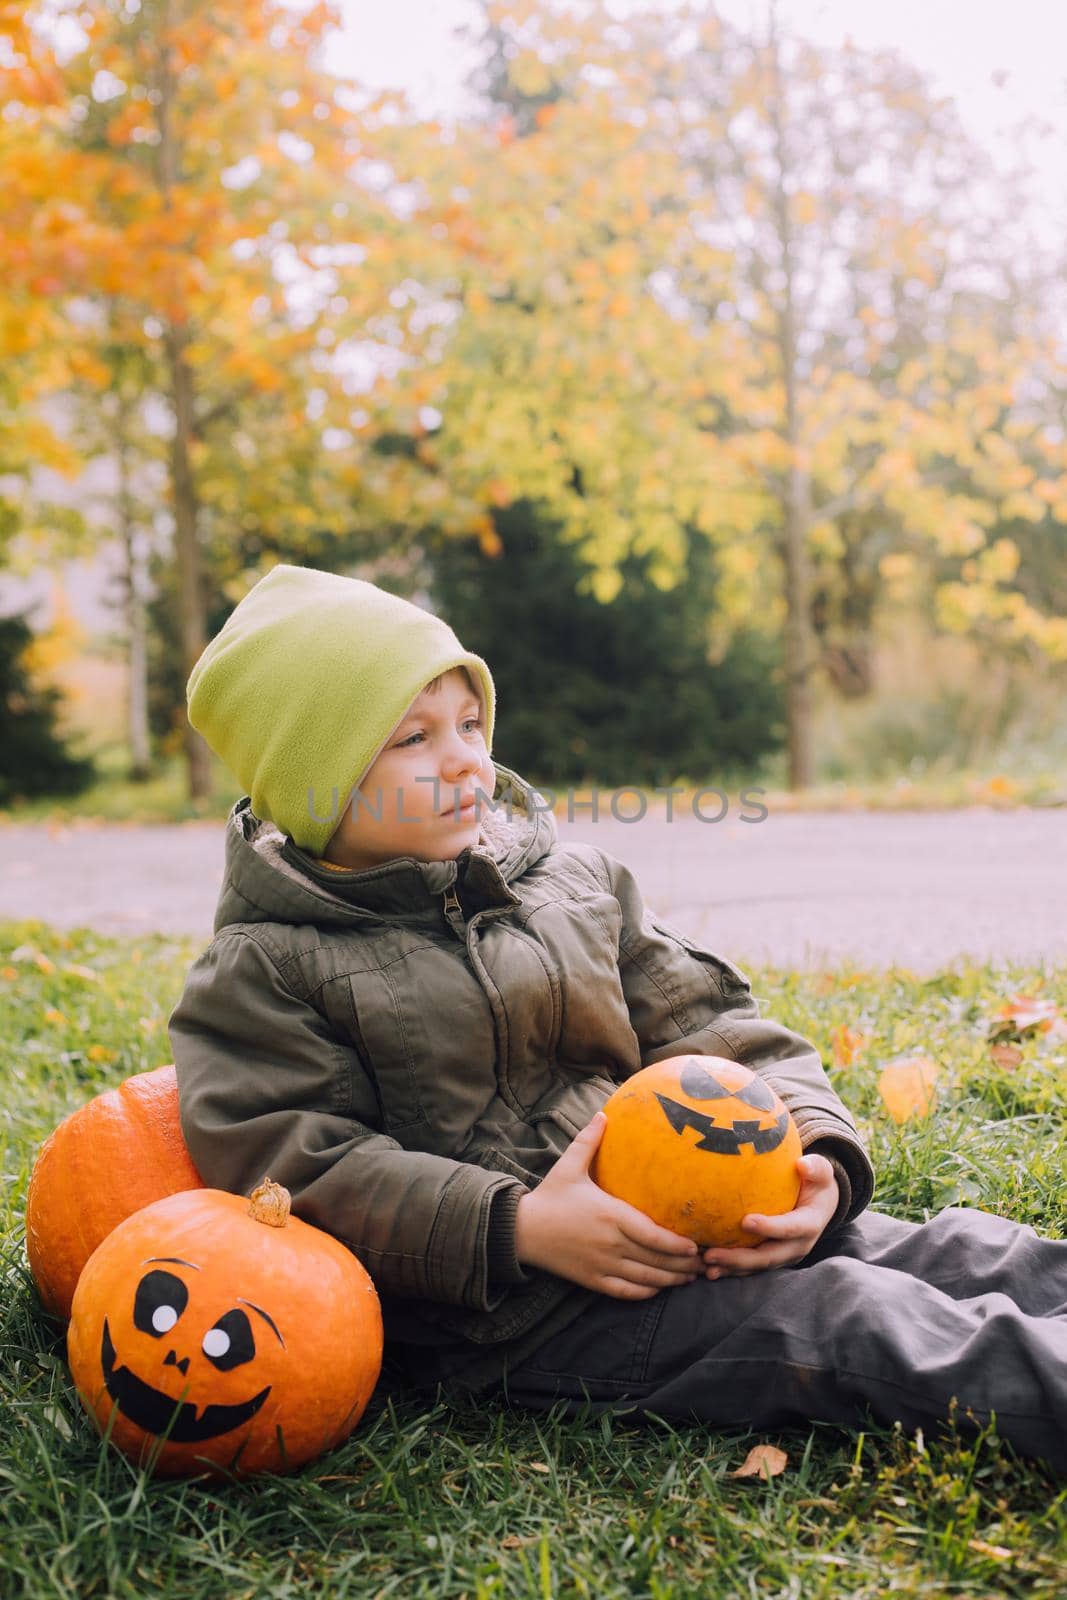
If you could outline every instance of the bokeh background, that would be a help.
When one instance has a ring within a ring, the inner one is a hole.
[[[41,0],[0,6],[5,222],[0,254],[0,806],[15,816],[77,811],[148,819],[224,814],[238,791],[183,717],[187,670],[242,594],[279,559],[366,576],[441,612],[492,665],[502,694],[497,755],[543,785],[761,783],[786,804],[1067,803],[1067,367],[1064,343],[1067,91],[1063,21],[1032,0],[1004,9],[787,0],[692,5],[508,0],[283,5],[254,0]]]

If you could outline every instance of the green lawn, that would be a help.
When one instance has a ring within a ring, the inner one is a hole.
[[[791,1429],[762,1437],[788,1451],[787,1471],[769,1482],[730,1477],[759,1435],[598,1419],[563,1421],[486,1406],[428,1406],[379,1398],[348,1443],[291,1478],[227,1483],[153,1482],[100,1442],[77,1402],[63,1360],[61,1332],[41,1314],[24,1263],[22,1213],[34,1150],[58,1119],[104,1087],[170,1059],[165,1023],[197,944],[160,937],[131,945],[84,931],[62,935],[38,923],[0,924],[0,1023],[5,1191],[0,1430],[0,1595],[115,1600],[155,1595],[217,1600],[401,1596],[401,1600],[634,1596],[652,1599],[851,1596],[1062,1596],[1067,1559],[1067,1486],[995,1439],[913,1438],[883,1427]],[[887,974],[757,972],[754,987],[768,1009],[809,1035],[830,1060],[855,1054],[837,1073],[840,1088],[868,1135],[879,1177],[876,1205],[915,1220],[950,1203],[983,1205],[1062,1238],[1067,1228],[1067,1045],[1048,1034],[1023,1038],[1020,1062],[998,1065],[988,1054],[988,1033],[997,1005],[1017,991],[1040,993],[1067,1009],[1067,971],[960,966],[928,980],[898,968]],[[930,1055],[941,1069],[937,1115],[897,1128],[881,1104],[876,1081],[885,1060],[915,1049]]]

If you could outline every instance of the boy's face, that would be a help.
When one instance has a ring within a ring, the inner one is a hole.
[[[447,672],[435,688],[421,691],[350,799],[323,853],[333,863],[359,869],[402,856],[425,860],[451,859],[478,839],[482,807],[467,803],[479,793],[492,797],[496,774],[485,744],[482,707],[462,667]]]

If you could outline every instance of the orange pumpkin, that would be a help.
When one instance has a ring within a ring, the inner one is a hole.
[[[662,1225],[703,1245],[730,1246],[756,1243],[760,1237],[741,1227],[742,1218],[751,1213],[774,1215],[793,1209],[799,1196],[800,1177],[795,1164],[804,1151],[789,1111],[765,1080],[739,1064],[717,1056],[687,1055],[666,1059],[636,1072],[615,1091],[602,1108],[608,1119],[590,1169],[592,1177],[604,1190],[622,1199]]]
[[[347,1438],[366,1407],[380,1371],[384,1339],[379,1301],[371,1278],[353,1254],[333,1236],[289,1215],[289,1192],[266,1178],[249,1199],[209,1188],[173,1195],[147,1206],[118,1225],[94,1252],[77,1283],[68,1335],[68,1362],[81,1399],[104,1435],[139,1464],[163,1476],[290,1471]]]
[[[64,1119],[42,1145],[31,1175],[26,1204],[26,1246],[30,1268],[45,1308],[57,1317],[68,1318],[79,1274],[97,1245],[123,1220],[141,1207],[175,1192],[204,1187],[181,1133],[175,1067],[172,1063],[128,1078],[116,1088],[102,1093]]]

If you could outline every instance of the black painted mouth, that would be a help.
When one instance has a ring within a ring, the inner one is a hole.
[[[101,1360],[107,1390],[123,1415],[147,1433],[158,1436],[166,1433],[169,1441],[178,1443],[201,1442],[228,1432],[246,1422],[258,1412],[273,1387],[269,1384],[248,1401],[237,1405],[208,1405],[198,1417],[196,1405],[178,1401],[150,1386],[125,1367],[115,1368],[115,1351],[105,1317],[102,1335]]]
[[[689,1126],[703,1135],[692,1148],[727,1155],[738,1155],[746,1144],[751,1145],[755,1154],[765,1154],[777,1148],[785,1138],[789,1122],[789,1112],[785,1110],[770,1127],[762,1127],[757,1120],[733,1121],[728,1127],[716,1125],[713,1119],[691,1107],[679,1103],[657,1092],[656,1096],[674,1131],[680,1134]]]

